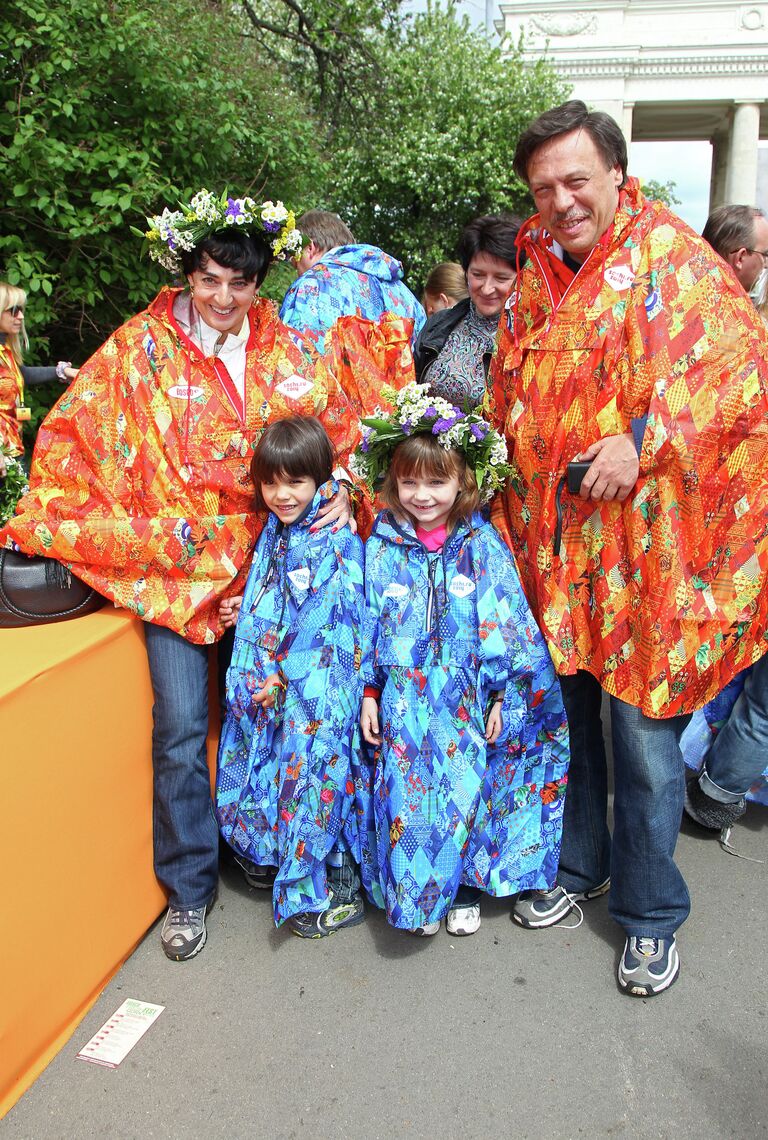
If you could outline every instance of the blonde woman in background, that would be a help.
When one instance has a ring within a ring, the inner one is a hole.
[[[445,309],[452,308],[458,301],[468,298],[468,292],[464,270],[458,262],[446,261],[435,266],[430,273],[425,284],[422,302],[428,317]]]
[[[68,362],[60,362],[54,367],[31,367],[23,365],[22,349],[28,347],[28,339],[24,325],[26,294],[23,289],[0,281],[0,477],[5,475],[6,467],[5,456],[23,459],[22,425],[32,417],[24,397],[25,385],[38,385],[58,379],[65,383],[74,379],[79,371]]]

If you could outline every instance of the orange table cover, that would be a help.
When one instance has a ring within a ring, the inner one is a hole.
[[[163,908],[165,899],[152,871],[151,689],[141,623],[126,612],[110,608],[61,624],[0,631],[0,738],[2,742],[3,793],[0,802],[0,864],[3,870],[3,935],[0,939],[0,1116],[18,1099],[60,1048],[99,993]]]

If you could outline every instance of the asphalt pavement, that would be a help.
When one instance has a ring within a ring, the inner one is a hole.
[[[691,917],[680,932],[681,978],[667,993],[645,1000],[621,994],[614,976],[624,935],[608,918],[605,897],[586,904],[581,928],[525,931],[511,922],[509,902],[484,900],[481,929],[474,937],[416,939],[389,929],[382,914],[369,908],[366,923],[323,940],[302,940],[273,928],[269,895],[247,887],[234,868],[224,867],[205,950],[189,963],[171,963],[161,954],[158,926],[152,929],[42,1076],[0,1124],[2,1140],[65,1138],[242,1138],[346,1137],[364,1140],[503,1137],[512,1140],[582,1137],[754,1138],[768,1136],[768,988],[765,957],[768,865],[723,853],[716,839],[684,823],[677,854],[694,900]],[[117,1070],[110,1070],[76,1060],[76,1053],[127,997],[160,1004],[166,1009]],[[738,851],[755,860],[768,858],[768,809],[752,805],[731,838]]]

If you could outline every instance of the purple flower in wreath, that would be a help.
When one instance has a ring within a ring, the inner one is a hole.
[[[406,420],[401,422],[401,426],[404,434],[409,435],[413,432],[414,428],[414,423],[410,420]]]
[[[451,414],[443,418],[436,420],[432,428],[432,434],[437,435],[449,430],[453,427],[457,420],[461,417],[461,413],[456,409],[454,409],[455,414]]]
[[[482,424],[472,423],[470,429],[472,434],[478,442],[482,442],[486,437],[489,429]]]
[[[227,200],[227,208],[225,214],[225,220],[227,224],[241,224],[244,220],[242,201],[230,197]]]
[[[371,439],[375,434],[374,430],[368,426],[364,426],[362,430],[362,434],[360,448],[362,452],[367,453],[370,448]]]
[[[423,411],[424,418],[436,418],[438,415],[437,409],[433,406],[429,406]]]
[[[274,221],[263,221],[263,228],[266,233],[274,233],[278,232],[281,228],[281,223]]]

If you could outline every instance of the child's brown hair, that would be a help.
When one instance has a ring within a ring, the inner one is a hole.
[[[334,451],[333,446],[322,424],[314,417],[296,415],[270,423],[264,431],[258,442],[251,461],[250,472],[254,486],[256,510],[268,510],[261,494],[261,484],[281,475],[297,478],[312,478],[317,488],[331,478],[334,464]]]
[[[479,506],[480,496],[474,472],[469,468],[463,455],[457,450],[444,448],[432,434],[421,433],[411,436],[396,446],[380,494],[382,501],[399,517],[409,518],[416,523],[400,502],[397,490],[397,479],[410,477],[447,478],[454,476],[459,480],[459,492],[447,520],[448,532],[460,520],[468,521]]]

